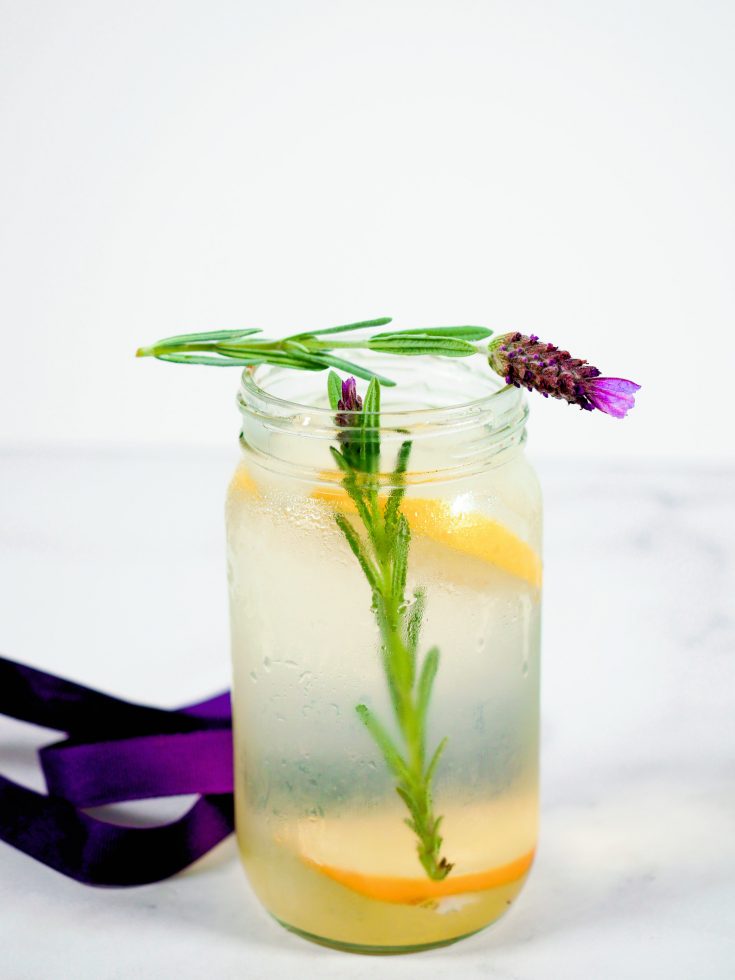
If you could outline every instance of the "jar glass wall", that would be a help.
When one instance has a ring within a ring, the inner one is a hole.
[[[541,505],[537,481],[524,453],[526,407],[522,393],[466,361],[394,358],[377,366],[399,383],[383,390],[377,499],[382,513],[398,479],[392,473],[403,444],[412,443],[400,509],[410,530],[404,607],[395,612],[407,624],[417,601],[423,610],[415,652],[416,689],[432,648],[439,652],[425,714],[426,769],[435,750],[442,745],[431,779],[429,804],[449,873],[429,875],[420,858],[416,815],[397,788],[397,771],[357,708],[363,706],[400,749],[404,735],[371,588],[338,520],[364,535],[358,508],[330,451],[345,439],[327,404],[324,375],[269,368],[245,374],[240,394],[242,458],[229,489],[227,504],[228,562],[232,637],[236,815],[239,849],[252,886],[265,907],[285,926],[315,940],[346,949],[387,952],[432,947],[469,935],[498,918],[518,895],[532,862],[537,832],[538,718]],[[474,393],[474,401],[457,398],[457,391]]]

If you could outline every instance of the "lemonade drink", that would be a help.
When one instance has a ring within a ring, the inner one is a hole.
[[[311,938],[350,950],[389,951],[430,947],[471,934],[501,916],[520,891],[533,859],[537,823],[540,560],[540,509],[536,481],[520,450],[523,417],[513,433],[508,417],[519,410],[519,395],[511,390],[514,403],[495,416],[471,419],[468,425],[413,426],[407,417],[382,440],[386,457],[409,430],[415,443],[402,509],[411,528],[407,596],[419,587],[426,593],[421,645],[437,645],[441,654],[427,720],[429,743],[447,742],[432,785],[433,806],[442,819],[443,851],[454,867],[442,881],[431,880],[422,868],[393,775],[354,711],[362,703],[391,726],[391,704],[369,587],[334,518],[340,512],[357,526],[357,515],[320,437],[295,439],[302,418],[264,428],[262,407],[244,410],[243,459],[232,481],[227,502],[228,556],[234,677],[233,706],[237,832],[240,851],[251,882],[262,903],[284,925]]]

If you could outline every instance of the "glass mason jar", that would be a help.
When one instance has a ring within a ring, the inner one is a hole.
[[[382,391],[379,466],[373,467],[368,508],[381,529],[388,528],[388,509],[402,526],[403,572],[369,556],[372,542],[360,499],[339,462],[359,424],[359,417],[344,413],[337,424],[327,399],[325,375],[267,367],[244,373],[240,394],[242,458],[229,488],[227,503],[228,563],[232,635],[237,843],[253,889],[268,911],[289,930],[332,947],[362,952],[401,952],[443,945],[473,933],[497,919],[517,897],[531,866],[537,837],[538,727],[541,502],[537,479],[523,452],[527,407],[523,393],[469,360],[393,358],[369,363],[399,383]]]

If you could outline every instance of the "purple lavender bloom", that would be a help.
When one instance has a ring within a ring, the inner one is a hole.
[[[342,382],[342,397],[338,403],[338,408],[343,411],[357,411],[361,410],[363,404],[362,399],[357,392],[356,379],[351,376]]]
[[[573,358],[568,351],[559,350],[556,346],[540,342],[536,335],[527,336],[515,331],[495,338],[489,349],[489,362],[492,369],[506,379],[506,383],[540,392],[544,397],[560,398],[585,410],[597,409],[616,418],[623,418],[634,405],[634,395],[641,386],[627,379],[602,377],[600,371],[583,359]]]
[[[342,382],[342,396],[337,406],[340,411],[335,417],[335,423],[341,427],[352,427],[355,423],[354,419],[347,415],[341,413],[354,412],[358,412],[363,408],[363,403],[362,399],[357,392],[356,379],[352,376]]]
[[[595,408],[617,418],[623,418],[629,410],[634,407],[634,393],[640,389],[640,385],[626,379],[599,377],[586,382],[586,396]]]

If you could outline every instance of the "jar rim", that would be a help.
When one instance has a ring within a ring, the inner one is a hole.
[[[421,455],[412,462],[409,483],[420,483],[461,478],[511,459],[510,453],[524,444],[528,404],[523,391],[506,383],[475,358],[452,359],[432,357],[407,358],[386,355],[371,358],[367,364],[400,382],[394,388],[383,387],[379,422],[374,431],[380,434],[381,450],[394,455],[407,439]],[[325,404],[327,389],[325,373],[299,371],[279,365],[261,365],[244,370],[237,400],[242,417],[240,446],[263,466],[300,479],[333,482],[341,479],[337,465],[326,479],[323,458],[316,450],[320,444],[341,440],[362,425],[358,412],[336,412]],[[471,400],[457,400],[456,391],[483,392]],[[295,391],[302,400],[284,397],[278,386],[285,386],[286,395]],[[422,407],[402,407],[416,399]]]
[[[521,415],[524,422],[527,414],[526,400],[521,390],[509,384],[489,370],[479,371],[476,364],[467,364],[475,358],[451,359],[429,356],[419,358],[429,370],[441,367],[445,371],[460,366],[489,390],[479,397],[438,406],[425,406],[414,408],[385,407],[381,409],[380,428],[409,428],[416,426],[458,424],[470,419],[476,420],[480,416],[495,420],[498,425],[506,425],[510,417]],[[263,375],[277,379],[290,375],[307,373],[276,365],[256,365],[246,368],[242,373],[238,400],[241,410],[251,410],[255,407],[260,416],[267,416],[282,423],[291,418],[310,416],[316,424],[323,423],[325,428],[333,428],[335,412],[331,408],[283,397],[267,389],[262,381]],[[357,419],[359,413],[355,411],[339,411],[349,429],[351,417]],[[395,367],[398,359],[394,356],[379,359],[382,363]],[[382,390],[384,395],[393,388],[383,385]],[[377,362],[373,358],[370,367]]]

